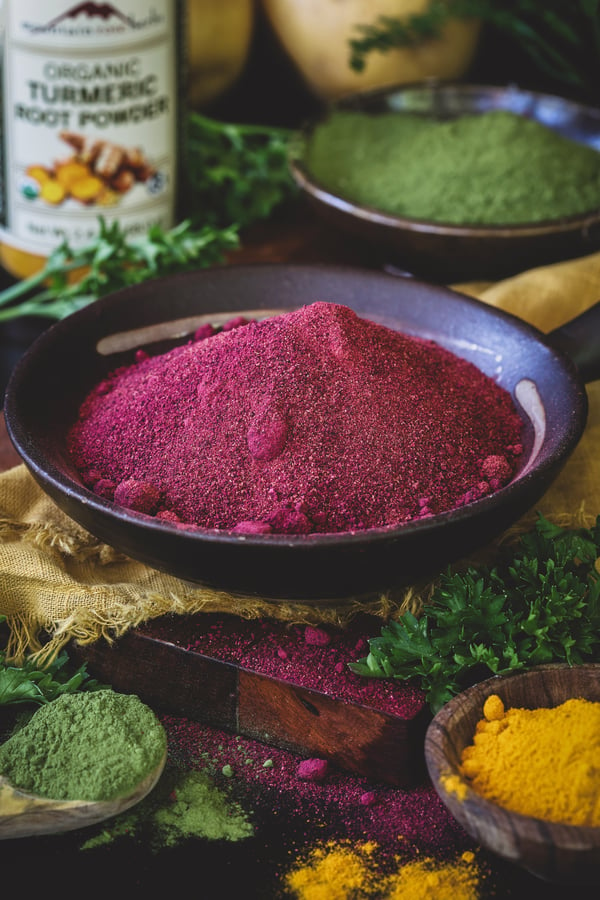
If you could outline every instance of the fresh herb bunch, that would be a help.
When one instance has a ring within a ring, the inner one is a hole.
[[[88,675],[85,663],[74,669],[66,652],[61,653],[43,669],[28,659],[20,666],[6,664],[6,653],[0,650],[0,706],[34,703],[40,705],[50,702],[62,694],[73,693],[84,690],[97,690],[107,686]],[[0,615],[0,622],[5,622],[5,617]]]
[[[294,196],[297,191],[288,166],[291,133],[288,129],[262,125],[223,123],[195,112],[189,115],[188,146],[189,161],[188,178],[190,188],[189,215],[193,222],[199,221],[219,227],[232,223],[242,228],[258,220],[267,218],[275,208]]]
[[[439,37],[443,27],[450,19],[477,18],[513,42],[530,58],[538,70],[558,84],[583,91],[591,97],[596,96],[600,67],[600,0],[500,0],[430,0],[429,4],[422,12],[400,17],[381,16],[374,24],[356,25],[360,37],[350,40],[350,67],[357,71],[364,69],[368,55],[374,51],[384,53],[393,48],[416,46],[423,41]]]
[[[42,269],[34,275],[18,282],[0,293],[0,322],[23,316],[44,316],[49,318],[60,319],[113,291],[153,278],[177,272],[206,267],[222,260],[225,251],[238,246],[238,235],[235,227],[219,230],[210,226],[194,229],[190,221],[186,220],[167,232],[158,226],[152,227],[140,237],[129,239],[117,221],[109,225],[99,216],[99,233],[91,244],[73,250],[65,240],[51,253]],[[83,269],[83,275],[75,281],[71,274]]]
[[[475,681],[545,663],[565,662],[571,665],[597,659],[600,651],[600,571],[597,567],[600,550],[600,515],[592,529],[563,529],[540,515],[533,530],[521,536],[515,546],[495,566],[469,567],[463,572],[449,570],[439,579],[419,618],[409,612],[382,628],[381,635],[370,639],[368,656],[349,666],[355,673],[367,676],[419,681],[434,714],[453,696]]]

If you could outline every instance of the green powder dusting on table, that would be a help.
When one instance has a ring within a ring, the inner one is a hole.
[[[356,203],[400,216],[456,225],[516,225],[551,220],[592,211],[600,208],[600,151],[574,141],[540,123],[508,111],[494,110],[480,114],[463,116],[450,120],[435,120],[413,113],[369,113],[337,110],[315,128],[305,148],[305,166],[322,186]]]
[[[232,799],[227,792],[219,788],[205,771],[185,771],[170,767],[166,769],[153,793],[138,805],[135,810],[125,813],[115,819],[108,828],[104,826],[100,833],[85,842],[81,849],[88,850],[111,843],[118,838],[136,838],[142,834],[146,836],[150,845],[155,851],[165,847],[175,846],[190,838],[212,840],[241,841],[254,835],[254,826],[240,805]]]
[[[24,726],[18,729],[0,748],[0,772],[14,786],[43,797],[62,800],[105,801],[129,795],[144,778],[158,767],[166,751],[166,732],[154,712],[135,695],[120,694],[108,689],[66,694],[39,708]]]
[[[173,802],[158,809],[154,816],[154,823],[160,832],[165,845],[175,844],[187,836],[200,836],[210,840],[240,840],[251,836],[255,830],[239,806],[228,799],[225,793],[217,788],[207,774],[193,772],[180,779],[174,790]]]

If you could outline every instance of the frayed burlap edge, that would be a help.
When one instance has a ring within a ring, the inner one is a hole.
[[[131,602],[114,604],[108,612],[89,607],[77,609],[64,619],[40,622],[17,615],[8,615],[6,620],[10,633],[6,651],[6,661],[20,666],[26,658],[41,666],[49,664],[71,641],[83,647],[102,639],[112,644],[127,632],[148,621],[166,615],[191,615],[208,612],[215,614],[234,614],[244,619],[270,619],[291,624],[331,625],[344,628],[358,615],[367,614],[385,621],[409,608],[418,613],[419,599],[411,587],[399,602],[386,593],[376,600],[366,603],[362,600],[349,601],[346,605],[332,607],[235,597],[225,594],[221,598],[212,591],[204,598],[197,596],[192,600],[174,595],[166,596],[150,594],[140,598],[133,609]]]
[[[181,581],[181,590],[164,593],[140,590],[134,585],[126,585],[126,599],[113,601],[109,610],[96,608],[93,604],[79,607],[61,619],[42,620],[38,617],[10,614],[6,615],[9,635],[5,656],[7,662],[18,665],[28,659],[41,666],[49,664],[71,642],[84,646],[102,639],[110,643],[145,622],[166,615],[193,615],[201,613],[234,614],[245,619],[270,619],[291,624],[330,625],[343,628],[359,615],[368,615],[385,622],[399,617],[407,610],[419,615],[435,587],[435,579],[367,598],[351,598],[335,604],[306,603],[241,596],[200,587]],[[89,557],[105,563],[126,557],[106,545],[58,534],[38,524],[30,525],[13,524],[0,530],[4,539],[11,530],[12,536],[37,545],[60,555]],[[471,565],[492,564],[502,547],[515,542],[521,534],[533,527],[538,514],[532,512],[503,533],[498,539],[479,552],[463,559],[454,565],[458,569]],[[591,527],[596,519],[586,513],[583,501],[577,511],[548,517],[556,524],[566,527]]]
[[[4,517],[0,517],[0,544],[15,541],[26,542],[56,556],[73,557],[80,561],[95,560],[100,565],[106,565],[119,559],[123,560],[127,558],[124,554],[107,544],[100,542],[89,533],[81,528],[71,519],[72,530],[68,531],[39,521],[31,522],[17,521]]]

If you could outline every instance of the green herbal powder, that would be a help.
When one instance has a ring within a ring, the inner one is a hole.
[[[501,109],[442,121],[407,112],[373,114],[338,110],[314,129],[305,149],[305,165],[322,186],[354,202],[399,216],[455,225],[509,225],[539,222],[588,212],[600,208],[600,153],[589,146],[578,143],[533,120]]]
[[[127,795],[158,766],[166,750],[166,732],[153,711],[136,696],[116,693],[108,688],[96,691],[65,694],[38,709],[24,726],[14,733],[0,748],[0,771],[14,787],[48,798],[63,800],[104,801]]]

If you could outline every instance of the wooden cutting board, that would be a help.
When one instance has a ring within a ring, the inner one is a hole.
[[[131,631],[113,643],[99,641],[85,647],[74,646],[69,650],[74,658],[87,664],[87,671],[95,677],[110,684],[117,690],[134,693],[159,712],[182,716],[290,751],[304,758],[324,758],[345,771],[401,787],[413,785],[425,777],[424,735],[431,716],[424,699],[415,701],[415,690],[395,681],[388,686],[396,695],[401,714],[389,712],[364,700],[359,689],[355,699],[344,699],[274,674],[266,674],[238,661],[226,660],[196,647],[187,646],[181,635],[194,629],[214,627],[219,618],[208,614],[189,618],[174,617],[159,620],[159,628],[151,623]],[[239,629],[253,628],[251,624],[240,620]]]

